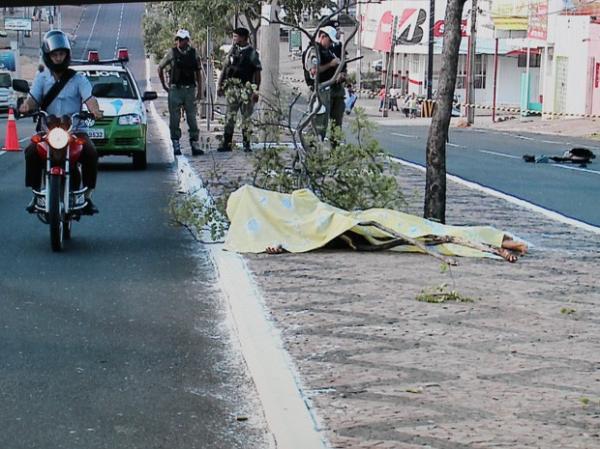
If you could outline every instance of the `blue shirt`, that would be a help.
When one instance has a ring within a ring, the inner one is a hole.
[[[92,97],[92,85],[83,73],[76,73],[67,83],[61,91],[48,107],[46,113],[60,117],[63,115],[71,115],[80,111],[83,103]],[[50,90],[56,81],[51,72],[47,69],[36,75],[29,93],[39,106],[43,98]],[[77,129],[82,129],[78,125]]]

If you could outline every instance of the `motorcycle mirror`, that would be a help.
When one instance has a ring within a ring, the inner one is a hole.
[[[24,93],[29,93],[30,90],[29,85],[27,81],[23,79],[13,79],[12,84],[13,90]]]
[[[154,91],[145,91],[142,97],[142,101],[144,101],[155,100],[157,97],[157,93]]]

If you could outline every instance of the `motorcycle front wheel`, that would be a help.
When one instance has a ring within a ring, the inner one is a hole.
[[[62,178],[59,176],[50,176],[48,191],[48,201],[49,209],[48,220],[50,231],[51,246],[53,251],[57,252],[63,250],[63,210],[61,201],[62,197],[61,193],[62,187]]]

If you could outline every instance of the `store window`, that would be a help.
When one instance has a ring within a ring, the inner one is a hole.
[[[530,53],[530,62],[529,67],[532,68],[539,68],[541,65],[541,54],[536,54]],[[518,55],[518,67],[526,67],[527,63],[527,54],[522,54]]]
[[[486,89],[486,82],[487,60],[487,54],[481,54],[476,56],[475,60],[474,87],[476,89]]]
[[[475,59],[474,78],[474,89],[486,89],[487,67],[487,54],[478,54]],[[459,55],[456,84],[456,89],[467,89],[467,74],[466,55]]]

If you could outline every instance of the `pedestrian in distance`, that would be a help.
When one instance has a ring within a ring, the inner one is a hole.
[[[182,134],[180,124],[182,107],[185,113],[189,130],[189,136],[192,155],[200,155],[204,154],[199,145],[199,130],[197,122],[197,102],[201,97],[202,87],[201,64],[200,58],[196,49],[190,45],[190,33],[184,29],[179,29],[175,36],[175,45],[168,51],[159,64],[158,73],[162,86],[168,94],[169,123],[170,135],[175,156],[181,155],[180,139]],[[168,80],[165,79],[165,72],[168,68]]]
[[[331,26],[325,26],[319,30],[316,41],[317,50],[319,53],[319,59],[314,53],[314,47],[309,47],[305,52],[303,58],[305,80],[310,87],[314,89],[315,82],[314,81],[318,73],[319,85],[332,79],[341,60],[336,56],[332,50],[332,45],[339,42],[335,28]],[[331,87],[320,87],[319,93],[321,100],[321,105],[313,119],[314,125],[321,140],[325,138],[328,126],[331,106]],[[314,110],[318,104],[315,98],[311,107]]]
[[[251,152],[251,126],[250,119],[253,113],[254,105],[259,100],[258,91],[261,81],[261,72],[262,68],[258,52],[250,45],[249,38],[250,34],[248,29],[240,27],[233,31],[231,48],[227,55],[218,83],[218,88],[217,92],[219,96],[225,95],[227,103],[227,111],[222,144],[216,151],[223,152],[232,151],[232,143],[236,120],[240,111],[242,118],[242,132],[243,148],[245,152]]]
[[[346,88],[345,105],[345,112],[348,116],[349,115],[354,107],[357,100],[357,95],[353,88],[352,84],[348,84]]]
[[[409,109],[410,118],[416,118],[417,116],[417,112],[418,100],[416,95],[415,92],[412,92],[408,99],[408,103]]]
[[[345,108],[345,90],[344,85],[347,78],[347,69],[346,64],[344,64],[337,76],[335,82],[331,85],[330,92],[330,96],[329,119],[332,120],[334,125],[342,129]],[[330,48],[332,52],[338,60],[342,60],[342,55],[343,43],[340,39],[339,22],[335,20],[327,22],[323,25],[335,28],[337,42],[333,41]]]
[[[379,111],[383,111],[385,104],[386,93],[386,89],[384,85],[381,85],[377,97],[378,95],[379,101]]]
[[[70,116],[81,111],[83,103],[97,120],[103,117],[97,100],[92,94],[92,86],[86,76],[69,68],[71,60],[71,48],[69,40],[65,33],[59,30],[51,30],[46,33],[42,41],[42,58],[48,70],[38,71],[33,81],[29,94],[19,107],[19,113],[27,114],[38,108],[53,116],[60,117],[64,115]],[[87,204],[81,212],[87,215],[98,213],[97,207],[93,204],[91,197],[97,181],[98,163],[98,155],[94,145],[85,132],[86,126],[82,121],[73,125],[74,133],[84,141],[79,161],[82,169],[82,183],[87,189],[85,193]],[[47,160],[39,156],[36,143],[31,143],[25,150],[25,164],[26,168],[25,177],[26,186],[38,191],[41,189],[42,174]],[[35,196],[26,208],[29,213],[35,213]]]

